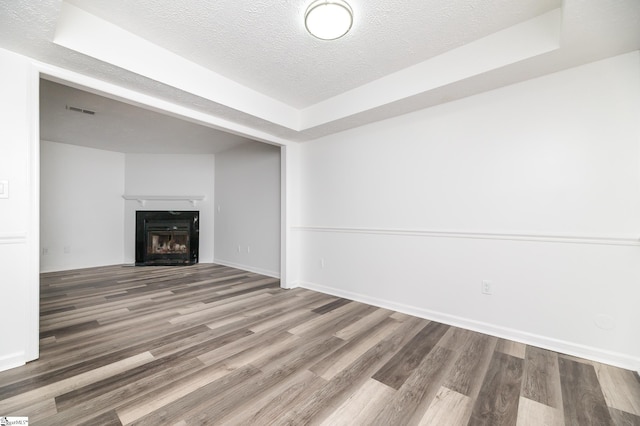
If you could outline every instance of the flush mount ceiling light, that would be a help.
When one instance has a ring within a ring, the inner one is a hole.
[[[310,4],[305,13],[305,25],[309,33],[315,37],[324,40],[335,40],[345,35],[351,28],[353,21],[353,12],[351,8],[345,1],[339,0],[317,0]]]

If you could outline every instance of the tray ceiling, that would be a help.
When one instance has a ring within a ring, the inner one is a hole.
[[[0,3],[0,46],[40,61],[218,117],[276,139],[304,141],[396,115],[445,102],[611,56],[640,49],[640,3],[636,0],[428,0],[350,0],[355,18],[352,30],[344,37],[332,42],[318,40],[306,33],[302,19],[308,2],[265,0],[244,0],[175,2],[171,0],[40,0],[10,0]]]

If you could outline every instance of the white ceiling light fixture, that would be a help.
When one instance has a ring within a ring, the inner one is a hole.
[[[305,13],[305,25],[309,33],[315,37],[324,40],[335,40],[345,35],[350,29],[353,23],[353,11],[349,5],[344,1],[340,0],[317,0],[310,4]]]

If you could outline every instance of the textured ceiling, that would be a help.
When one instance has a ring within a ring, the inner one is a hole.
[[[40,80],[40,136],[42,140],[58,142],[104,150],[126,153],[192,154],[213,154],[246,143],[258,143],[239,136],[134,106],[50,81]],[[91,114],[76,111],[70,107],[95,112]]]
[[[36,60],[201,112],[231,125],[218,127],[261,140],[303,141],[496,88],[607,57],[640,49],[640,0],[348,0],[356,13],[353,29],[343,38],[330,42],[315,39],[305,32],[302,17],[309,1],[237,0],[176,2],[171,0],[4,0],[0,2],[0,46]]]
[[[126,30],[253,89],[298,108],[306,107],[469,42],[542,14],[560,6],[559,0],[349,0],[355,12],[353,29],[343,38],[332,42],[319,40],[307,34],[302,20],[308,1],[257,0],[237,0],[177,2],[173,0],[70,0],[69,2]]]

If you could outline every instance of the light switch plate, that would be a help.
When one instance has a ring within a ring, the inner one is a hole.
[[[8,184],[8,180],[0,180],[0,198],[9,198],[9,195],[8,190],[9,192]]]

